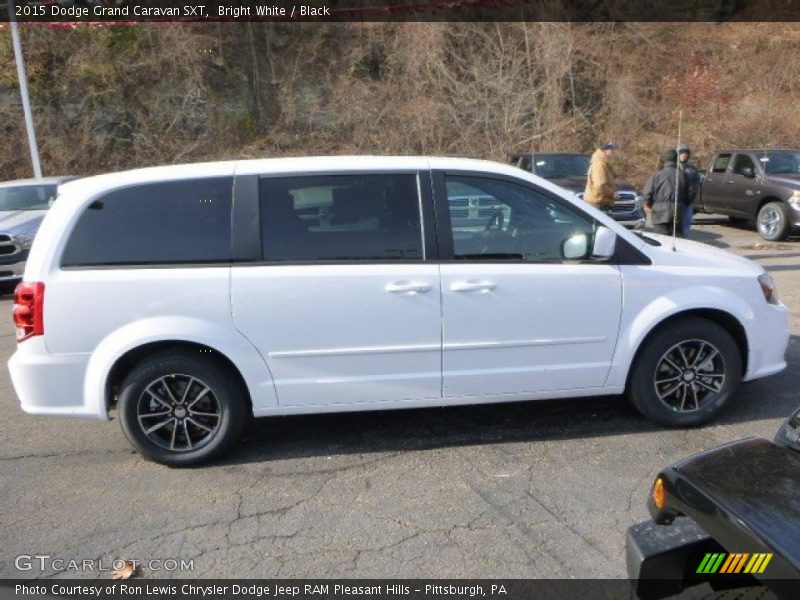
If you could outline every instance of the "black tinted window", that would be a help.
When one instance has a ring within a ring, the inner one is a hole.
[[[730,160],[731,154],[722,154],[717,157],[714,163],[712,168],[712,172],[725,172],[726,169]]]
[[[582,155],[536,155],[534,173],[542,177],[548,179],[560,179],[572,177],[586,177],[590,166],[590,157]]]
[[[194,263],[230,261],[231,252],[231,178],[210,178],[145,184],[114,191],[99,198],[83,211],[71,235],[62,258],[62,266],[81,266],[127,264]]]
[[[796,151],[769,151],[758,155],[758,159],[762,166],[768,174],[779,174],[796,175],[800,174],[800,152]]]
[[[307,262],[353,260],[415,260],[423,257],[417,177],[410,174],[386,175],[344,175],[274,178],[263,178],[260,183],[262,245],[265,260]]]
[[[750,169],[755,169],[754,163],[752,159],[749,155],[743,154],[737,154],[735,160],[734,159],[733,172],[736,174],[744,174],[745,170]]]

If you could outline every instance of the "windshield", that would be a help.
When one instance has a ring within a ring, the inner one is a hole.
[[[0,187],[0,211],[35,210],[47,210],[55,198],[57,190],[57,185],[53,184],[43,185],[32,185]]]
[[[769,151],[757,156],[766,173],[772,175],[800,175],[800,151]]]
[[[590,157],[585,155],[561,155],[557,154],[547,155],[541,154],[535,156],[535,174],[547,179],[559,179],[571,177],[586,177],[590,163]]]

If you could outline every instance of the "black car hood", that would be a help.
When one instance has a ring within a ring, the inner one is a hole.
[[[740,519],[759,537],[794,564],[795,568],[800,568],[800,454],[760,439],[755,438],[732,443],[700,454],[672,466],[677,472],[735,519]],[[696,508],[704,512],[703,502],[698,502]]]

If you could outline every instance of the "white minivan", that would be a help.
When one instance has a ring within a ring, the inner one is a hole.
[[[248,417],[437,406],[626,393],[635,407],[653,421],[669,426],[694,426],[710,421],[727,405],[739,383],[783,370],[790,320],[765,270],[749,260],[694,242],[632,233],[555,185],[511,166],[470,159],[406,157],[325,157],[224,162],[143,169],[88,178],[66,184],[40,228],[14,301],[18,349],[8,363],[14,386],[26,413],[107,418],[115,410],[127,438],[144,457],[171,465],[192,465],[211,459],[235,441]]]

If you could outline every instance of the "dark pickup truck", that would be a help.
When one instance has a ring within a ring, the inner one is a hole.
[[[573,153],[530,153],[526,154],[514,154],[509,157],[509,162],[514,165],[550,181],[572,192],[582,199],[584,194],[591,157],[587,154]],[[610,216],[625,226],[638,229],[644,225],[644,214],[642,206],[642,200],[633,186],[625,182],[617,182],[618,198],[610,212]]]
[[[765,240],[775,241],[783,239],[794,231],[800,230],[800,150],[724,150],[715,155],[704,175],[695,205],[699,211],[727,215],[732,221],[754,227]]]

